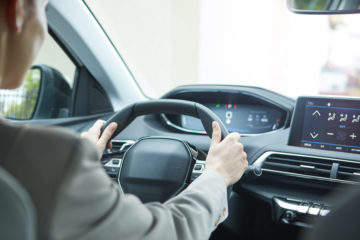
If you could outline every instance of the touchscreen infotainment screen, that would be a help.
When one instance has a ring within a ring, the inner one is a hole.
[[[292,123],[289,141],[289,145],[335,151],[339,151],[353,153],[360,153],[360,99],[323,98],[321,97],[314,98],[304,97],[300,97],[297,102],[295,111]]]

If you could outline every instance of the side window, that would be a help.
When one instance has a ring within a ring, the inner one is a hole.
[[[56,118],[66,117],[70,116],[72,92],[75,76],[76,66],[49,33],[32,68],[28,73],[23,83],[19,88],[11,90],[0,90],[0,112],[6,117],[10,119],[22,120]]]
[[[66,54],[64,51],[53,38],[49,33],[42,47],[34,64],[36,65],[40,64],[42,65],[46,65],[60,72],[65,78],[71,88],[73,87],[76,69],[75,65],[72,61]]]

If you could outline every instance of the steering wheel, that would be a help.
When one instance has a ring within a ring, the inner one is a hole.
[[[188,143],[180,139],[169,137],[144,137],[135,142],[124,154],[121,168],[119,172],[119,181],[125,193],[131,193],[137,195],[143,202],[156,201],[163,202],[182,191],[190,182],[196,160],[191,147]],[[205,130],[210,138],[212,135],[212,122],[217,121],[221,130],[221,139],[225,138],[229,133],[223,123],[216,114],[206,107],[198,103],[184,100],[151,100],[147,101],[134,103],[117,112],[111,116],[103,127],[102,131],[112,122],[116,122],[118,126],[111,139],[116,136],[132,122],[136,117],[151,114],[182,114],[192,116],[200,119]],[[228,187],[228,199],[231,191],[232,186]]]

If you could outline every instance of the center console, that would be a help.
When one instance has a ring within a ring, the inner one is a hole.
[[[290,129],[288,141],[281,151],[268,151],[262,154],[255,162],[268,177],[273,176],[279,181],[280,177],[287,182],[293,181],[293,185],[287,185],[296,189],[295,193],[292,197],[288,197],[284,194],[272,197],[272,204],[273,220],[280,223],[304,227],[311,227],[313,222],[327,215],[331,210],[332,197],[327,194],[323,195],[313,190],[327,189],[328,193],[345,189],[352,186],[360,185],[360,163],[359,159],[360,149],[360,98],[328,97],[299,97],[296,103]],[[301,185],[308,186],[306,190],[301,190]],[[307,196],[316,196],[315,201]]]

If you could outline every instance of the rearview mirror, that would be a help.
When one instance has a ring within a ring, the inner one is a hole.
[[[360,13],[360,0],[288,0],[288,8],[292,11],[296,13],[307,14],[339,14]]]
[[[7,118],[17,120],[42,119],[68,117],[70,110],[72,92],[70,87],[64,76],[56,70],[48,66],[42,65],[35,65],[29,70],[23,83],[19,88],[10,90],[0,90],[0,112]]]

